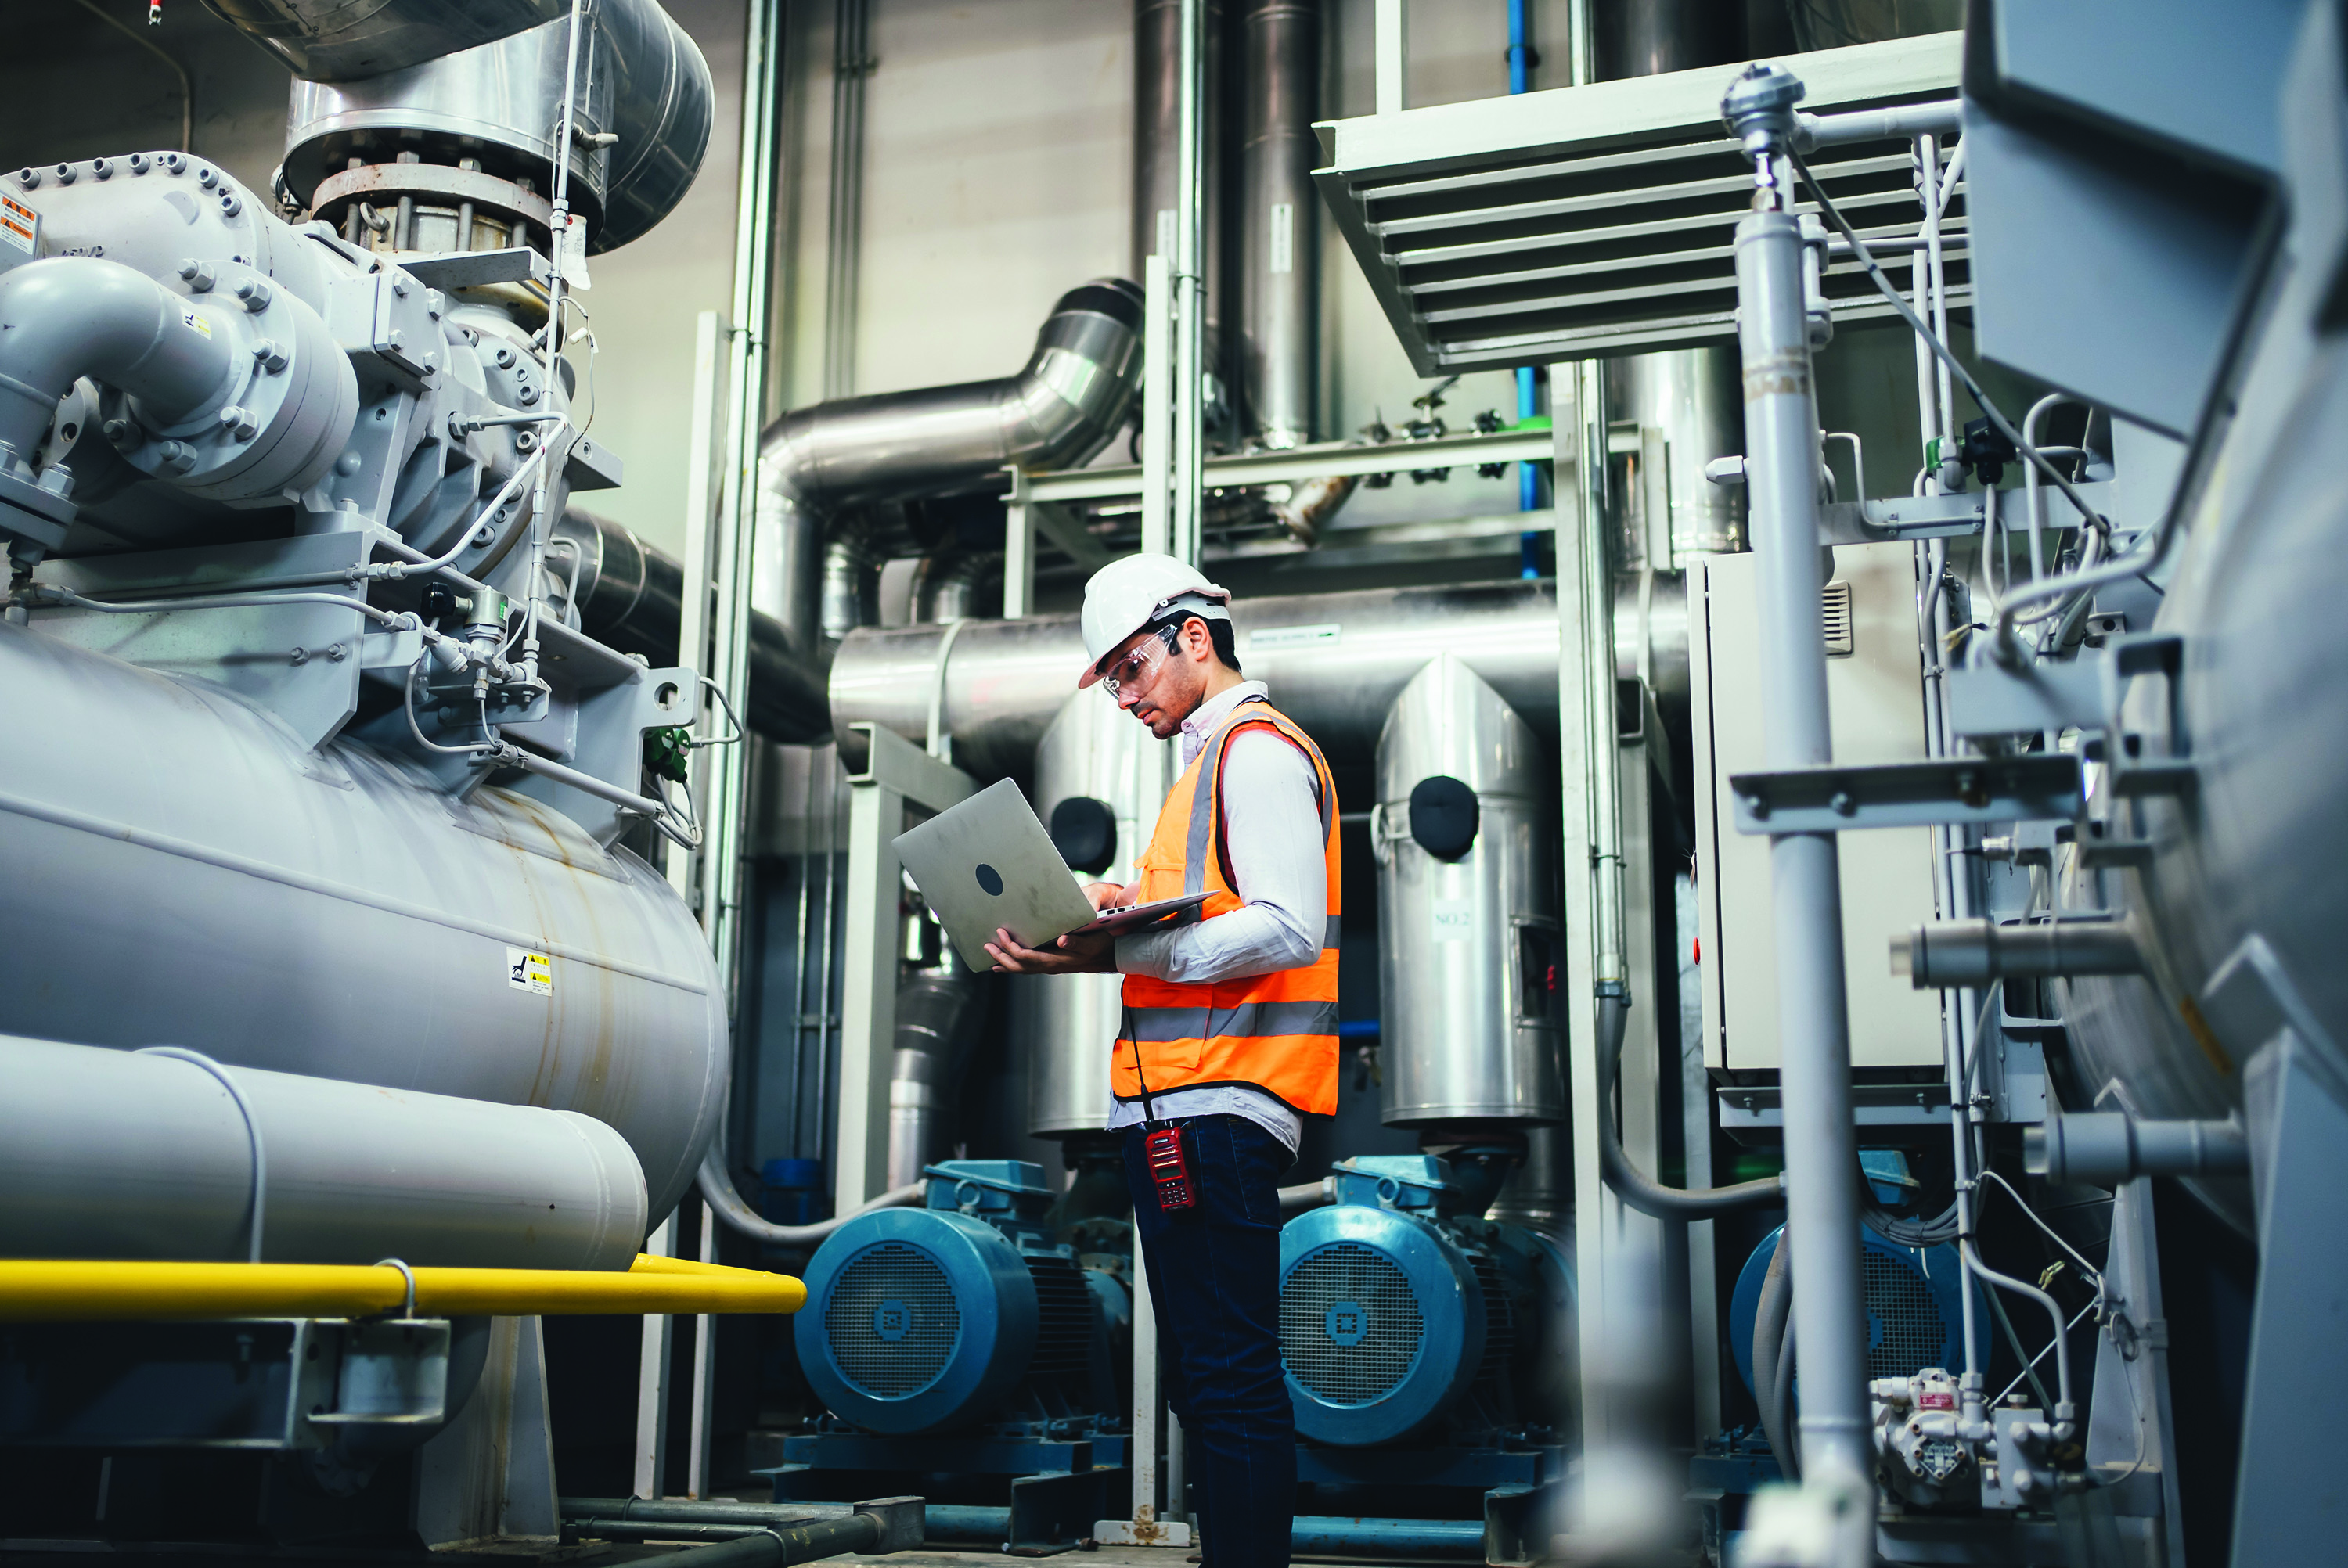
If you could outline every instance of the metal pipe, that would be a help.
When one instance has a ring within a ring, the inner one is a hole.
[[[1432,658],[1451,651],[1536,726],[1554,726],[1557,705],[1558,623],[1551,588],[1540,583],[1508,584],[1241,600],[1233,609],[1244,672],[1268,681],[1277,702],[1341,764],[1368,762],[1393,700]],[[1075,615],[966,623],[954,647],[944,686],[942,723],[953,741],[955,764],[981,778],[1025,774],[1045,733],[1069,697],[1085,658]],[[877,722],[919,744],[925,737],[941,628],[860,629],[843,641],[831,665],[833,733],[845,738],[855,722]],[[1252,646],[1254,639],[1278,629],[1279,643]]]
[[[1788,1225],[1806,1245],[1794,1261],[1796,1337],[1806,1352],[1798,1451],[1807,1474],[1853,1495],[1859,1518],[1872,1522],[1871,1482],[1856,1184],[1838,847],[1833,834],[1776,834],[1769,839],[1776,938]],[[1756,162],[1756,210],[1738,224],[1735,245],[1751,529],[1755,550],[1766,764],[1775,771],[1832,762],[1824,647],[1818,634],[1819,442],[1804,303],[1802,231],[1790,208],[1782,156],[1797,88],[1783,70],[1755,66],[1735,84],[1723,108]],[[1853,1553],[1871,1553],[1873,1530],[1852,1528]]]
[[[802,1226],[778,1225],[757,1214],[740,1197],[722,1165],[720,1153],[713,1146],[696,1174],[696,1188],[721,1222],[740,1234],[765,1244],[784,1246],[809,1246],[819,1244],[850,1218],[882,1208],[917,1206],[925,1199],[926,1183],[918,1181],[888,1190],[844,1215]]]
[[[1314,134],[1320,68],[1320,5],[1317,0],[1248,0],[1242,17],[1246,90],[1241,178],[1245,264],[1241,279],[1244,356],[1242,394],[1255,437],[1267,448],[1288,448],[1314,439],[1319,207],[1310,176],[1318,152]]]
[[[1179,154],[1182,92],[1180,0],[1134,0],[1135,88],[1129,257],[1131,277],[1142,278],[1148,256],[1163,253],[1171,267],[1176,254],[1176,214],[1186,198]],[[1206,0],[1205,93],[1210,105],[1220,102],[1221,53],[1221,0]],[[1210,113],[1206,128],[1203,182],[1208,190],[1221,190],[1220,116]],[[1221,203],[1211,202],[1203,215],[1206,255],[1220,255]],[[1210,278],[1205,308],[1210,343],[1220,316],[1221,293]]]
[[[924,1504],[921,1498],[900,1497],[847,1505],[815,1504],[757,1508],[724,1504],[665,1504],[628,1500],[560,1500],[559,1510],[566,1531],[613,1539],[668,1539],[723,1532],[716,1542],[677,1553],[673,1560],[702,1568],[721,1568],[797,1563],[850,1553],[882,1554],[919,1547],[924,1536]]]
[[[1981,988],[1998,979],[2137,974],[2144,970],[2143,956],[2127,926],[2108,920],[2076,919],[2010,926],[1986,919],[1958,919],[1915,927],[1891,941],[1892,973],[1909,973],[1913,989]]]
[[[228,398],[238,350],[231,333],[215,331],[204,309],[122,262],[89,256],[70,256],[27,262],[0,276],[0,441],[27,462],[43,438],[62,398],[79,377],[88,376],[138,399],[145,422],[168,429]]]
[[[1202,479],[1205,437],[1203,385],[1208,370],[1205,302],[1207,256],[1203,226],[1210,208],[1205,145],[1210,111],[1207,84],[1206,0],[1179,0],[1179,185],[1182,196],[1176,208],[1175,245],[1169,270],[1174,307],[1173,383],[1169,551],[1178,559],[1196,567],[1202,546]]]
[[[388,1262],[371,1266],[24,1259],[0,1259],[0,1321],[69,1321],[373,1316],[398,1309],[427,1317],[633,1314],[793,1313],[806,1301],[805,1286],[787,1276],[702,1265],[691,1273],[657,1268],[595,1271],[520,1268],[411,1267]]]
[[[1914,137],[1960,133],[1962,128],[1960,100],[1951,99],[1935,102],[1899,105],[1877,109],[1820,116],[1799,112],[1795,118],[1795,143],[1797,149],[1806,153],[1820,147],[1863,141],[1910,138]]]
[[[244,1109],[189,1065],[164,1056],[0,1035],[0,1255],[22,1257],[243,1257],[256,1153],[266,1162],[262,1195],[269,1217],[260,1262],[355,1264],[391,1255],[433,1266],[618,1269],[634,1255],[648,1217],[643,1172],[630,1146],[605,1124],[577,1112],[479,1101],[248,1068],[222,1069],[244,1097]]]
[[[2112,1188],[2141,1175],[2244,1175],[2250,1170],[2247,1132],[2240,1121],[2140,1119],[2125,1112],[2075,1112],[2049,1116],[2043,1126],[2024,1129],[2024,1169],[2057,1184],[2075,1184]]]
[[[892,1188],[918,1183],[932,1156],[941,1108],[952,1103],[956,1096],[973,1040],[973,1005],[980,998],[975,976],[951,955],[943,968],[913,972],[898,987],[890,1095],[888,1182]]]
[[[792,650],[820,664],[829,651],[824,626],[827,548],[844,507],[982,489],[1001,483],[1006,466],[1078,467],[1098,451],[1124,422],[1138,387],[1140,292],[1125,280],[1101,278],[1064,293],[1040,331],[1031,359],[1017,374],[992,380],[839,400],[789,413],[767,429],[760,444],[757,469],[755,606],[780,621]]]

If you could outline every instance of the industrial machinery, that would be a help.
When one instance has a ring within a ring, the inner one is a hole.
[[[1066,1493],[1075,1516],[1106,1504],[1107,1486],[1122,1482],[1131,1295],[1117,1274],[1079,1262],[1075,1246],[1055,1242],[1046,1219],[1055,1200],[1039,1167],[1021,1161],[953,1161],[928,1167],[923,1205],[871,1212],[839,1226],[818,1249],[805,1271],[809,1304],[795,1325],[798,1358],[810,1387],[829,1412],[808,1435],[788,1438],[774,1483],[778,1501],[839,1496],[842,1471],[1015,1477],[1029,1506],[1046,1493]]]
[[[1421,1156],[1359,1156],[1334,1167],[1332,1202],[1292,1219],[1282,1228],[1280,1323],[1286,1378],[1301,1438],[1300,1479],[1311,1485],[1477,1487],[1543,1484],[1558,1478],[1576,1380],[1575,1305],[1571,1266],[1556,1241],[1525,1226],[1483,1221],[1501,1169]]]

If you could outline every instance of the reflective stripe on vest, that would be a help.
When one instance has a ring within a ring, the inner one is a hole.
[[[1222,761],[1231,735],[1250,727],[1268,728],[1297,746],[1312,765],[1323,834],[1328,899],[1322,950],[1314,962],[1296,968],[1220,982],[1188,984],[1128,974],[1122,986],[1127,1021],[1113,1060],[1113,1091],[1120,1101],[1140,1101],[1144,1083],[1152,1096],[1178,1089],[1236,1083],[1262,1088],[1302,1112],[1334,1113],[1337,1096],[1337,975],[1341,893],[1336,793],[1326,762],[1308,735],[1261,697],[1240,702],[1170,791],[1142,860],[1138,900],[1205,893],[1200,918],[1214,918],[1243,906],[1224,873],[1220,792]]]

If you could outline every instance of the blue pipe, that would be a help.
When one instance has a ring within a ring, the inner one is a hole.
[[[1509,95],[1520,95],[1529,90],[1530,52],[1528,42],[1528,0],[1508,0],[1509,46],[1507,55]],[[1522,365],[1516,370],[1518,416],[1520,422],[1533,417],[1539,413],[1534,368]],[[1536,464],[1519,463],[1519,511],[1536,511],[1540,505],[1540,477]],[[1537,534],[1529,531],[1520,534],[1520,578],[1538,578]]]
[[[1464,1557],[1481,1563],[1484,1554],[1485,1531],[1481,1521],[1428,1521],[1392,1518],[1298,1517],[1292,1522],[1291,1551],[1299,1554]]]
[[[1379,1021],[1375,1020],[1341,1020],[1336,1027],[1337,1035],[1342,1040],[1352,1040],[1377,1038],[1381,1032]]]
[[[1378,1517],[1298,1516],[1292,1522],[1291,1552],[1320,1555],[1373,1554],[1390,1557],[1468,1557],[1481,1562],[1485,1530],[1480,1521],[1428,1521]],[[931,1503],[925,1510],[925,1539],[932,1543],[974,1544],[996,1549],[1005,1542],[1010,1527],[1009,1508]]]

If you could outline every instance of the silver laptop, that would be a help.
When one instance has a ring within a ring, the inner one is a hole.
[[[1206,900],[1200,894],[1097,913],[1018,786],[1005,778],[895,838],[892,847],[971,970],[986,971],[994,965],[984,948],[1002,927],[1027,948],[1042,948],[1065,934],[1098,931],[1122,934],[1179,919]]]

